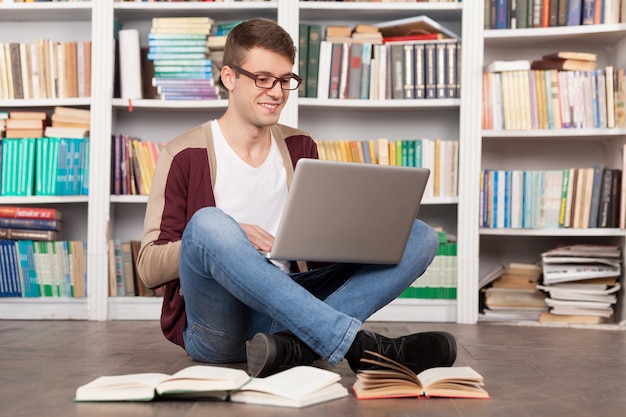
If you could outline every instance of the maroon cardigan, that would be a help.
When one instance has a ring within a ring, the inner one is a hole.
[[[141,278],[147,286],[153,288],[164,286],[164,294],[161,317],[161,328],[166,338],[174,343],[184,347],[183,333],[186,323],[185,305],[178,277],[178,266],[182,233],[195,212],[204,207],[215,206],[213,188],[216,170],[210,121],[181,135],[173,140],[162,150],[156,167],[146,213],[142,243],[138,258],[138,266]],[[303,131],[282,125],[272,126],[272,132],[284,160],[289,184],[293,175],[293,169],[299,158],[318,158],[317,146],[311,137]]]

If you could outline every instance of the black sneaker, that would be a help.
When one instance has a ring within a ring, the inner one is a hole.
[[[300,365],[310,365],[320,357],[304,343],[291,333],[283,332],[273,334],[257,333],[252,340],[246,342],[248,372],[251,376],[258,377],[264,377]]]
[[[455,337],[446,332],[427,332],[412,334],[394,339],[388,338],[371,331],[359,331],[351,347],[345,357],[353,371],[373,369],[376,365],[361,362],[365,350],[373,351],[406,366],[417,374],[426,369],[434,367],[445,367],[452,366],[456,360],[457,350]]]

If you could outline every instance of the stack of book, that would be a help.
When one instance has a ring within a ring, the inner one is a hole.
[[[46,137],[73,138],[83,138],[89,136],[90,128],[90,120],[91,114],[89,109],[70,108],[66,107],[58,106],[54,108],[51,118],[51,126],[46,127],[44,133]]]
[[[62,214],[58,209],[50,208],[36,207],[0,206],[0,239],[50,241],[57,240],[61,227]]]
[[[531,65],[531,69],[536,70],[547,70],[551,69],[562,70],[579,70],[588,71],[596,69],[597,59],[597,54],[592,53],[569,51],[561,51],[544,55],[543,55],[541,59],[532,61]]]
[[[438,231],[440,240],[437,252],[435,257],[423,275],[419,278],[398,297],[402,298],[437,299],[457,299],[457,275],[458,269],[456,236],[451,235],[443,231]]]
[[[164,100],[202,100],[217,99],[219,95],[213,77],[212,61],[209,57],[209,49],[207,41],[213,25],[213,20],[208,17],[162,17],[153,19],[148,41],[149,49],[147,59],[152,62],[154,70],[153,85],[157,90],[157,98]]]
[[[542,271],[540,265],[527,263],[512,263],[496,268],[481,281],[481,287],[484,294],[484,308],[480,320],[491,321],[529,320],[537,321],[541,313],[547,311],[547,307],[544,294],[538,288],[539,281]]]
[[[546,303],[550,307],[550,311],[541,315],[540,322],[560,322],[576,324],[591,324],[609,322],[614,314],[614,306],[617,301],[616,294],[621,288],[619,281],[621,274],[621,248],[617,246],[605,245],[573,245],[558,247],[542,254],[543,285],[538,287],[547,293]]]
[[[10,111],[8,117],[5,121],[5,137],[10,138],[38,138],[43,136],[44,130],[48,117],[46,112],[42,111]]]
[[[85,297],[86,261],[85,241],[57,241],[61,228],[62,213],[55,208],[39,207],[0,206],[0,297]]]

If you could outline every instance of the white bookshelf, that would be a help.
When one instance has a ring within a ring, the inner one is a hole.
[[[576,167],[590,167],[596,162],[612,168],[622,168],[622,158],[621,145],[626,142],[626,128],[600,129],[587,128],[579,129],[531,130],[526,131],[482,130],[481,152],[479,158],[482,169],[562,169]],[[626,24],[613,24],[509,30],[484,30],[484,65],[488,64],[494,60],[539,59],[543,54],[566,50],[598,53],[598,69],[610,64],[617,68],[624,68],[626,64]],[[481,229],[479,233],[480,273],[485,274],[496,265],[511,262],[538,262],[541,253],[559,244],[591,243],[604,244],[616,244],[624,248],[626,241],[626,232],[622,229]],[[617,323],[625,324],[624,291],[620,291],[616,308]],[[605,325],[612,328],[616,324]]]
[[[152,100],[125,100],[112,98],[113,84],[113,23],[116,18],[127,28],[138,28],[144,42],[152,17],[169,16],[207,15],[219,22],[261,17],[276,19],[297,39],[299,23],[348,24],[375,22],[425,14],[461,34],[463,45],[461,98],[429,101],[393,100],[383,101],[349,100],[321,100],[291,96],[280,122],[300,127],[320,139],[370,139],[385,136],[396,138],[439,137],[460,142],[458,197],[425,199],[419,215],[430,223],[456,235],[458,240],[458,300],[420,300],[398,299],[375,315],[372,320],[476,323],[478,315],[478,278],[492,264],[504,262],[517,253],[529,259],[541,250],[564,240],[624,243],[626,235],[623,230],[541,230],[523,231],[479,229],[479,172],[494,162],[507,166],[526,163],[533,154],[527,150],[533,145],[549,154],[575,141],[575,152],[566,156],[536,158],[533,166],[549,167],[552,163],[565,164],[572,158],[579,162],[591,157],[584,152],[601,145],[607,162],[617,166],[615,151],[626,138],[625,129],[511,132],[507,131],[481,131],[482,64],[494,59],[514,59],[568,47],[592,51],[602,50],[602,61],[626,67],[626,24],[597,26],[515,30],[483,30],[483,0],[471,0],[455,3],[300,2],[293,0],[209,3],[200,2],[152,3],[99,0],[89,3],[0,3],[1,41],[29,41],[39,37],[66,39],[85,38],[93,41],[92,99],[54,100],[0,100],[0,108],[52,108],[57,105],[87,107],[92,109],[92,154],[89,197],[64,197],[0,198],[0,204],[55,205],[77,223],[68,229],[69,237],[88,241],[88,298],[82,300],[66,299],[0,299],[0,318],[117,320],[130,319],[159,319],[160,298],[108,297],[108,273],[107,238],[139,239],[141,233],[147,196],[110,196],[110,134],[123,132],[148,140],[165,142],[184,130],[220,115],[226,107],[226,101],[204,102],[167,102]]]

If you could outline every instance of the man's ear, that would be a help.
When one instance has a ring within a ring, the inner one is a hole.
[[[231,91],[234,87],[236,75],[236,72],[229,66],[226,65],[222,67],[221,72],[221,81],[225,88],[229,91]]]

